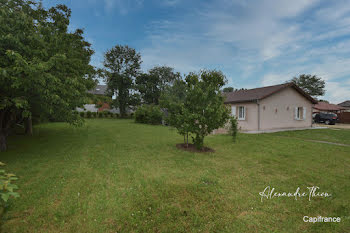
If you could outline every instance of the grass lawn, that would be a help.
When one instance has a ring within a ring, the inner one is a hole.
[[[350,147],[346,147],[305,141],[297,138],[321,139],[325,137],[336,142],[350,142],[350,131],[340,130],[316,130],[288,132],[283,135],[292,137],[279,137],[283,133],[253,135],[239,134],[238,141],[234,144],[229,136],[225,135],[210,136],[205,139],[205,145],[215,149],[216,153],[192,153],[178,150],[174,144],[182,142],[182,137],[168,127],[137,124],[130,120],[102,119],[87,120],[86,126],[79,128],[74,128],[64,123],[53,123],[36,126],[34,137],[14,136],[10,138],[8,151],[0,154],[0,161],[7,163],[6,170],[19,175],[20,198],[11,201],[9,208],[2,220],[2,232],[9,232],[350,232]],[[295,192],[298,186],[305,192],[309,186],[319,186],[321,191],[331,193],[332,198],[303,198],[296,200],[292,198],[277,198],[261,201],[259,194],[268,186],[274,187],[278,192]],[[306,216],[341,217],[341,223],[304,223],[302,218]]]
[[[350,145],[350,129],[348,130],[336,129],[315,129],[311,130],[306,130],[288,131],[275,133],[272,135],[277,136],[285,136],[298,138],[302,139],[306,139],[322,141],[326,141],[330,142],[346,144]]]

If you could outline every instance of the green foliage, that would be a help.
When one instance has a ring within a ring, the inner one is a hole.
[[[315,97],[318,96],[323,96],[325,93],[325,82],[322,78],[318,77],[315,75],[309,75],[303,74],[298,77],[295,77],[289,81],[292,82],[302,89],[308,94]]]
[[[119,118],[121,116],[117,113],[114,114],[115,118]]]
[[[104,116],[107,118],[111,116],[110,112],[105,110],[102,112],[104,112]]]
[[[143,105],[138,107],[135,113],[135,122],[139,123],[152,124],[161,124],[162,122],[163,113],[158,105]]]
[[[95,118],[96,118],[97,114],[96,112],[92,112],[92,117]]]
[[[91,111],[87,111],[86,113],[86,117],[89,118],[93,117],[92,116],[92,112]]]
[[[224,89],[223,87],[223,92],[233,92],[234,90],[234,88],[232,87],[225,87]]]
[[[100,105],[102,106],[102,103],[108,103],[109,105],[112,104],[112,100],[111,96],[101,95],[88,94],[88,99],[87,103],[91,104]]]
[[[237,137],[238,129],[238,123],[236,117],[230,117],[230,119],[229,124],[230,122],[229,129],[229,134],[233,137],[233,141],[235,142]]]
[[[162,92],[168,87],[172,85],[175,81],[180,79],[180,74],[173,71],[173,68],[165,66],[161,66],[159,67],[155,67],[151,69],[146,73],[139,75],[136,79],[136,85],[138,90],[141,94],[141,97],[144,103],[149,104],[159,104],[159,100]]]
[[[185,85],[180,82],[176,85],[185,87],[183,93],[179,89],[170,91],[169,90],[168,95],[164,95],[161,102],[163,106],[167,108],[168,112],[167,122],[178,130],[179,134],[183,135],[188,138],[188,134],[191,134],[194,143],[199,150],[203,147],[204,137],[211,133],[215,129],[224,126],[229,117],[228,109],[224,105],[224,100],[220,90],[226,81],[225,77],[221,72],[213,70],[214,71],[201,71],[199,74],[191,73],[187,76]]]
[[[99,112],[97,113],[99,118],[103,118],[104,117],[104,113],[103,112]]]
[[[80,117],[83,117],[81,118],[85,117],[85,112],[81,112],[79,113]]]
[[[116,46],[106,52],[104,56],[105,75],[108,87],[108,90],[112,93],[116,93],[117,97],[112,103],[113,106],[120,109],[120,113],[122,117],[126,116],[127,110],[130,106],[134,106],[138,105],[139,101],[139,95],[134,92],[135,86],[135,78],[139,75],[140,71],[141,59],[141,55],[135,51],[136,50],[127,46],[116,45]]]
[[[86,101],[87,95],[86,91],[93,87],[95,70],[89,63],[93,51],[90,44],[83,38],[83,30],[78,29],[70,33],[68,29],[71,13],[70,9],[63,5],[58,5],[47,10],[40,4],[30,1],[7,0],[0,2],[0,68],[0,135],[7,136],[13,127],[27,117],[37,118],[64,121],[77,125],[82,125],[82,120],[79,115],[74,114],[72,110],[82,106]],[[4,148],[4,140],[0,140],[0,149]]]
[[[1,201],[0,203],[3,205],[7,202],[10,197],[15,197],[15,198],[19,197],[19,194],[13,190],[15,190],[18,189],[17,185],[13,184],[13,180],[14,181],[18,179],[14,174],[8,173],[4,170],[5,169],[0,168],[0,195]],[[0,163],[0,167],[5,166],[5,164],[1,162]]]

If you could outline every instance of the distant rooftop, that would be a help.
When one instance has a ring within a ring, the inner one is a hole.
[[[92,94],[101,95],[106,95],[107,93],[107,85],[98,85],[93,89],[88,91],[88,93]]]
[[[338,104],[339,106],[347,108],[350,108],[350,100],[346,100],[348,101],[345,101],[341,103]]]
[[[337,111],[344,110],[344,107],[342,107],[338,105],[332,104],[325,102],[318,102],[318,104],[314,105],[314,109],[316,109],[320,111]]]

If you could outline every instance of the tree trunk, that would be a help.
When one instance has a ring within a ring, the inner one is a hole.
[[[1,129],[0,132],[0,151],[6,151],[7,148],[6,137],[5,131],[4,133]]]
[[[186,133],[187,139],[187,148],[188,146],[188,132]]]
[[[32,119],[33,118],[29,117],[26,119],[25,128],[25,134],[29,135],[33,135]]]

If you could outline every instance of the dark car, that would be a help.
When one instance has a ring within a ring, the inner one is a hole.
[[[313,117],[314,122],[317,123],[324,123],[328,125],[334,125],[337,121],[337,115],[333,113],[316,113]]]

